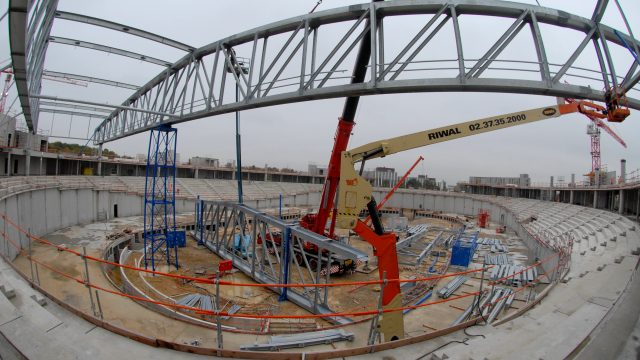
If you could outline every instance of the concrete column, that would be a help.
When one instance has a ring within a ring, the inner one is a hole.
[[[265,182],[268,181],[268,164],[265,164],[265,168],[264,179]]]
[[[195,169],[194,178],[197,179],[199,178],[199,169],[197,166]]]
[[[574,196],[574,190],[570,190],[569,204],[573,204]]]
[[[102,176],[102,159],[103,147],[101,143],[98,148],[98,159],[97,174],[98,176]]]
[[[117,176],[121,176],[121,166],[118,162],[118,164],[116,164],[116,172]]]
[[[626,161],[625,159],[621,159],[621,174],[620,179],[621,177],[621,183],[624,184],[626,183]]]
[[[43,174],[43,160],[42,151],[41,153],[39,167],[39,175],[42,176]]]
[[[26,150],[25,148],[25,176],[30,176],[31,164],[31,159],[30,150]]]
[[[637,222],[640,221],[640,190],[637,190],[636,199],[637,197],[636,212],[636,220]]]
[[[553,188],[554,186],[554,178],[552,175],[550,178],[550,188]]]
[[[619,208],[618,210],[619,214],[623,214],[624,212],[623,207],[624,209],[624,192],[621,188],[619,191],[619,205],[618,203]]]
[[[575,174],[571,174],[571,182],[570,186],[573,187],[575,187]]]
[[[598,192],[596,191],[592,192],[594,193],[593,200],[593,208],[597,208],[598,198]]]

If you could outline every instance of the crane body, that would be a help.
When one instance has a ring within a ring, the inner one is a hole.
[[[553,118],[567,114],[579,112],[599,119],[606,118],[604,107],[588,102],[576,102],[569,104],[562,104],[506,114],[446,126],[373,142],[341,153],[340,169],[338,189],[337,209],[334,213],[336,226],[345,229],[351,229],[363,239],[373,246],[374,255],[378,257],[378,272],[381,280],[399,279],[399,273],[396,248],[396,235],[392,232],[385,232],[376,210],[376,202],[372,195],[372,185],[353,169],[356,163],[438,143]],[[393,310],[401,307],[402,295],[398,281],[385,282],[382,298],[382,306],[386,311],[379,323],[379,330],[386,341],[404,338],[404,328],[401,310]],[[364,208],[367,208],[371,217],[373,229],[358,217]]]

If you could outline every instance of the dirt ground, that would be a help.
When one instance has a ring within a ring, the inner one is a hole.
[[[197,340],[204,346],[215,346],[215,332],[203,327],[176,320],[147,309],[127,298],[101,292],[100,297],[104,318],[114,324],[144,334],[181,343]],[[220,304],[225,311],[233,305],[240,306],[239,313],[283,315],[303,315],[309,312],[288,301],[280,302],[277,294],[265,288],[220,286]],[[473,297],[469,296],[453,301],[421,307],[411,311],[404,316],[406,336],[414,336],[446,328],[471,304]],[[136,219],[110,224],[94,224],[64,229],[44,237],[79,251],[84,244],[89,254],[100,257],[106,246],[106,235],[135,226]],[[143,275],[131,270],[126,270],[127,276],[133,284],[151,297],[158,300],[177,299],[193,293],[215,296],[215,286],[156,276]],[[330,288],[328,299],[330,308],[337,312],[346,312],[376,309],[380,292],[380,285],[352,285]],[[94,313],[86,286],[39,266],[40,284],[56,297],[89,314]],[[216,272],[220,258],[207,249],[197,245],[193,239],[188,239],[186,247],[179,250],[181,268],[173,273],[194,277],[207,278]],[[223,324],[251,332],[271,331],[275,334],[329,326],[325,320],[238,320],[231,318],[223,321]],[[74,278],[84,278],[84,265],[79,257],[35,242],[33,248],[33,258]],[[450,254],[448,250],[436,247],[442,256],[427,255],[419,266],[400,266],[400,279],[412,279],[432,276],[430,269],[450,274],[460,270],[447,267]],[[373,255],[371,245],[352,235],[349,240],[350,245],[370,255],[369,271],[364,271],[362,266],[354,273],[331,276],[331,283],[357,282],[379,279],[376,259]],[[452,278],[424,283],[404,292],[404,304],[413,305],[433,288],[433,294],[424,304],[440,300],[435,294],[436,290],[447,284]],[[526,249],[514,234],[499,235],[485,230],[480,236],[498,238],[507,245],[516,263],[527,263]],[[369,328],[369,321],[361,324],[350,326],[346,330],[357,334],[357,342],[336,344],[338,348],[363,345]],[[104,274],[99,264],[89,263],[91,282],[115,290]],[[480,288],[480,274],[476,273],[454,293],[452,297],[473,293]],[[235,334],[225,340],[231,346],[252,343],[260,339],[253,334]],[[451,228],[452,224],[439,219],[421,218],[411,221],[409,225],[422,224],[442,228]],[[237,270],[223,276],[224,280],[240,283],[255,283],[252,279]],[[528,289],[518,293],[512,308],[500,316],[507,316],[524,304],[529,293]],[[26,274],[30,274],[30,261],[24,257],[18,257],[14,263]],[[109,271],[110,278],[118,285],[122,282],[118,269]],[[486,249],[480,248],[478,257],[471,267],[478,267]],[[188,315],[213,323],[213,318],[188,312]],[[129,258],[129,265],[135,265],[141,254],[137,253]],[[319,346],[313,349],[332,349],[328,346]],[[432,238],[420,243],[425,247]],[[488,274],[483,282],[486,288]],[[538,286],[537,291],[542,291],[543,286]]]
[[[223,309],[228,309],[233,305],[241,306],[238,312],[265,315],[305,315],[307,311],[290,302],[278,302],[278,295],[265,288],[220,286],[220,303]],[[471,303],[474,297],[471,296],[440,304],[431,305],[413,310],[405,316],[405,324],[407,331],[415,334],[434,331],[448,327]],[[173,299],[178,299],[188,294],[196,293],[215,297],[215,285],[201,284],[163,277],[143,275],[127,270],[128,276],[134,284],[154,298],[160,300],[167,296]],[[353,312],[377,309],[380,285],[349,285],[330,288],[328,298],[329,307],[336,312]],[[181,268],[173,273],[194,277],[208,278],[215,273],[221,259],[207,249],[198,246],[194,240],[189,240],[185,248],[179,250]],[[426,278],[441,273],[450,274],[460,270],[447,268],[450,256],[450,251],[440,246],[433,249],[442,256],[427,255],[419,266],[400,265],[400,279]],[[369,254],[368,271],[363,270],[364,265],[360,266],[355,273],[331,275],[331,283],[360,282],[378,280],[377,259],[373,255],[372,246],[353,234],[348,241],[349,245]],[[280,326],[286,330],[293,330],[297,328],[326,327],[331,325],[322,319],[311,319],[296,321],[283,320],[271,321],[268,325],[260,321],[244,321],[240,323],[232,318],[223,321],[224,325],[236,326],[249,331],[262,331],[268,328],[276,332]],[[442,279],[422,282],[403,291],[403,305],[412,305],[426,296],[432,288],[434,294],[426,302],[438,300],[434,292],[454,278],[450,277]],[[417,218],[409,225],[424,224],[444,230],[458,227],[444,220],[426,218]],[[457,296],[472,293],[479,289],[480,281],[478,275],[466,283],[451,296]],[[240,283],[255,283],[252,279],[240,272],[235,271],[224,276],[224,280]],[[416,244],[418,252],[435,238],[436,232],[431,232]],[[484,232],[481,236],[505,240],[505,236]],[[517,240],[506,243],[518,251],[522,246]],[[207,321],[213,321],[212,317],[190,314]],[[292,272],[292,283],[300,280],[297,274]],[[348,232],[342,231],[338,235],[348,235]],[[517,253],[516,258],[527,256]],[[139,255],[130,260],[132,264]],[[319,296],[323,296],[323,289]]]

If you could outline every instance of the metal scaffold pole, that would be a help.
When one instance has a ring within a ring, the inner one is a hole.
[[[236,110],[235,114],[236,134],[236,165],[238,193],[238,202],[243,204],[242,172],[241,149],[240,121],[240,112]],[[236,102],[238,102],[239,94],[238,86],[236,83]]]

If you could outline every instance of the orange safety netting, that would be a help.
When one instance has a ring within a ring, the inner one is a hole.
[[[222,311],[205,310],[178,304],[158,301],[113,290],[97,285],[63,272],[32,257],[4,232],[1,236],[21,254],[35,263],[59,275],[88,287],[108,293],[138,301],[179,309],[192,311],[198,314],[239,318],[268,319],[302,319],[373,315],[390,312],[394,312],[420,308],[473,296],[480,295],[479,291],[420,304],[393,308],[358,311],[318,314],[296,315],[260,315],[244,313],[230,313]],[[266,284],[238,283],[219,280],[218,285],[270,287],[326,287],[383,284],[390,282],[418,282],[445,278],[482,271],[494,267],[492,266],[443,275],[414,279],[394,279],[326,284]],[[57,245],[29,233],[2,214],[0,217],[31,239],[56,248],[61,251],[65,251],[86,259],[132,270],[170,277],[195,281],[203,283],[216,284],[215,280],[204,279],[159,272],[131,266],[124,265],[80,253],[62,246]],[[530,268],[541,264],[558,255],[554,254],[539,262],[519,272],[489,283],[494,284],[498,281],[512,277]],[[526,285],[513,293],[518,292],[534,283]],[[541,274],[534,282],[538,281],[545,274]],[[552,271],[558,268],[561,264],[557,264]],[[499,301],[502,297],[491,303]],[[8,261],[7,256],[2,256]]]

